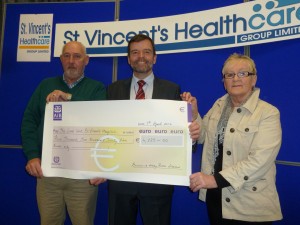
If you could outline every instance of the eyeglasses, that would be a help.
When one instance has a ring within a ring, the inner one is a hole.
[[[240,78],[249,77],[247,76],[255,75],[255,73],[253,73],[245,71],[240,71],[242,72],[234,73],[227,73],[223,74],[223,78],[228,79],[233,79],[235,76],[236,75]]]

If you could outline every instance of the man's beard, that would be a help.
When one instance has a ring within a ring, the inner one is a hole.
[[[146,61],[144,65],[142,67],[138,65],[138,60],[136,63],[135,61],[132,65],[132,68],[134,72],[141,73],[147,73],[151,71],[153,66],[153,64],[148,61]]]
[[[77,69],[73,68],[70,68],[65,71],[65,76],[70,79],[76,79],[80,77],[81,75]]]

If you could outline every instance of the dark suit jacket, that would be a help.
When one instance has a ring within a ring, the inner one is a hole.
[[[109,192],[116,194],[120,193],[125,194],[129,194],[134,195],[138,193],[144,196],[153,196],[172,195],[173,191],[173,186],[169,185],[153,184],[133,182],[109,181]],[[176,84],[172,82],[155,77],[153,85],[153,92],[152,99],[180,100],[180,87]],[[107,100],[130,100],[130,89],[132,77],[127,79],[117,81],[110,85],[107,89]]]
[[[157,99],[176,100],[181,100],[180,95],[180,87],[176,84],[172,82],[155,77],[154,79],[153,88],[153,92],[152,99]],[[130,98],[130,87],[132,79],[132,77],[127,79],[117,81],[110,85],[107,90],[107,99],[110,100],[129,100]]]

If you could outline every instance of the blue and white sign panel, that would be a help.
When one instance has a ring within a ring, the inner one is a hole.
[[[64,44],[69,41],[74,40],[82,42],[87,48],[87,52],[91,57],[108,56],[123,56],[127,54],[127,43],[136,33],[142,33],[151,37],[155,42],[158,53],[170,53],[209,50],[265,43],[298,38],[300,37],[300,0],[258,0],[245,3],[209,10],[178,15],[155,18],[137,20],[123,21],[64,24],[56,24],[56,28],[54,56],[58,57]]]

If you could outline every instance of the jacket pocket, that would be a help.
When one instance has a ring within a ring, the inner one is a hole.
[[[257,193],[261,192],[267,188],[268,184],[267,180],[266,179],[262,179],[254,182],[250,182],[245,184],[244,187],[245,190],[250,192]]]
[[[258,126],[256,125],[250,125],[244,124],[240,124],[237,128],[238,131],[243,135],[248,136],[246,135],[251,135],[257,132],[258,130]]]
[[[256,133],[258,132],[258,126],[254,125],[253,125],[242,124],[237,127],[237,130],[235,138],[235,146],[239,146],[240,149],[243,149],[244,153],[246,153],[247,155],[247,151],[250,151],[250,149],[249,149],[252,145],[252,143]]]

